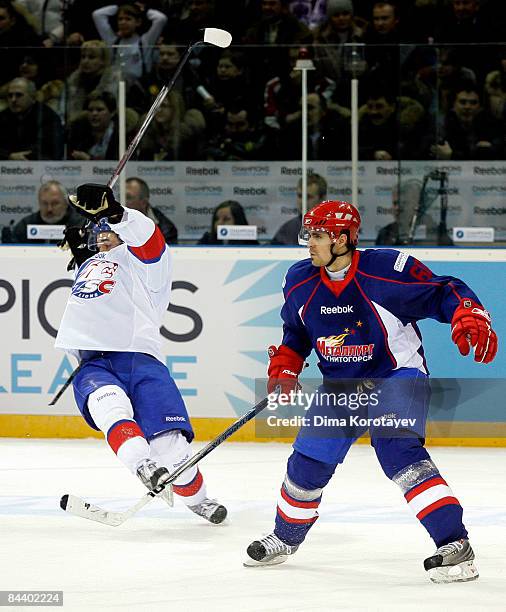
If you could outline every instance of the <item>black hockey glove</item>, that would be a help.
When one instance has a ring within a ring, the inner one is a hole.
[[[88,232],[83,225],[83,227],[77,227],[69,227],[64,230],[64,238],[57,246],[63,249],[70,249],[73,256],[68,265],[66,270],[70,271],[74,269],[77,263],[78,267],[95,254],[88,247]]]
[[[86,183],[78,187],[75,196],[70,196],[69,200],[72,206],[81,214],[96,223],[102,218],[107,218],[110,222],[115,223],[119,222],[123,214],[124,210],[121,204],[115,200],[114,195],[110,187],[100,184]]]

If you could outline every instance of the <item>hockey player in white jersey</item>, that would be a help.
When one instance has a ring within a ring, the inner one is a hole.
[[[75,228],[67,232],[66,237],[78,267],[75,279],[54,345],[76,356],[82,364],[73,382],[75,399],[83,417],[91,427],[103,432],[109,445],[124,465],[150,489],[165,482],[170,474],[190,456],[190,446],[194,433],[181,395],[163,361],[160,345],[160,327],[171,296],[172,256],[161,233],[152,220],[135,210],[123,208],[115,199],[111,189],[103,185],[85,184],[78,188],[76,196],[71,196],[71,205],[90,221],[86,231]],[[173,490],[192,511],[213,523],[221,523],[228,514],[224,506],[207,497],[206,486],[198,467],[194,466],[183,473],[164,493],[164,498],[170,505]]]

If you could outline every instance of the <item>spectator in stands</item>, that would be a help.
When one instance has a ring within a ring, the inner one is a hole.
[[[110,65],[110,51],[102,40],[90,40],[83,43],[81,47],[81,54],[79,66],[67,79],[67,116],[70,121],[74,120],[85,108],[88,96],[94,91],[99,92],[106,92],[115,96],[118,89],[117,78]]]
[[[469,44],[474,43],[500,42],[504,40],[504,24],[491,12],[487,14],[484,4],[478,0],[451,0],[449,4],[449,10],[442,15],[438,20],[435,32],[435,42],[468,44],[459,48],[462,64],[473,70],[477,77],[480,87],[485,76],[495,61],[493,48]],[[501,3],[488,3],[492,5]]]
[[[50,47],[63,41],[64,28],[62,18],[62,4],[61,0],[16,0],[16,4],[25,8],[31,15],[36,27],[36,32],[41,38],[43,47]]]
[[[149,187],[145,181],[137,177],[133,177],[126,180],[126,207],[134,209],[139,211],[154,221],[159,228],[163,235],[167,244],[177,244],[178,240],[178,232],[176,227],[169,218],[168,218],[157,208],[151,205],[149,201],[150,195]]]
[[[219,22],[216,15],[216,8],[214,0],[188,0],[186,3],[186,14],[175,24],[169,24],[166,28],[163,34],[164,41],[175,37],[178,42],[186,46],[189,41],[195,41],[201,39],[203,28],[212,26],[219,27],[224,27]],[[174,25],[177,29],[176,33],[173,31]],[[198,48],[196,56],[200,55]]]
[[[10,241],[14,243],[36,243],[57,244],[62,239],[44,240],[32,240],[27,237],[27,225],[61,225],[66,227],[75,226],[82,226],[83,222],[82,217],[69,207],[67,193],[64,187],[58,181],[52,180],[41,185],[38,192],[38,204],[39,210],[21,219],[14,227],[11,234]]]
[[[149,188],[146,182],[137,177],[133,177],[126,180],[126,208],[134,208],[156,223],[160,229],[167,244],[177,244],[177,229],[170,219],[164,215],[160,209],[153,206],[149,203]]]
[[[239,51],[225,50],[219,59],[214,74],[197,89],[201,96],[201,102],[208,127],[212,131],[216,128],[222,128],[225,118],[226,108],[238,104],[247,109],[250,115],[255,109],[255,101],[257,108],[261,101],[261,92],[255,92],[251,86],[247,75],[246,60],[245,55]]]
[[[219,161],[259,160],[268,159],[272,153],[269,149],[267,138],[263,128],[251,118],[248,110],[239,103],[228,108],[225,115],[226,119],[223,130],[217,133],[210,141],[205,153],[207,159]]]
[[[436,41],[446,43],[468,43],[499,42],[504,39],[499,29],[502,24],[500,22],[495,22],[494,15],[490,13],[487,15],[482,4],[479,0],[450,0],[449,5],[449,10],[442,15],[438,21],[436,32]]]
[[[361,160],[369,160],[384,161],[397,159],[397,149],[398,129],[396,119],[396,99],[391,93],[382,91],[374,91],[370,93],[365,110],[360,118],[359,125],[359,156]]]
[[[118,159],[118,134],[117,103],[113,95],[107,92],[93,92],[87,97],[86,111],[71,123],[68,140],[68,159],[87,160]]]
[[[349,159],[351,154],[351,133],[349,121],[338,112],[329,106],[324,96],[311,92],[307,97],[307,110],[308,137],[307,154],[309,160],[342,160]],[[286,117],[286,123],[284,129],[280,130],[277,148],[279,158],[289,160],[300,159],[302,151],[301,137],[302,127],[302,101],[299,99],[299,110]]]
[[[153,99],[166,84],[170,82],[181,59],[182,48],[172,43],[159,44],[153,60],[153,67],[149,74],[145,75],[130,88],[129,95],[129,105],[142,114],[147,111]],[[199,80],[191,64],[188,62],[175,82],[172,90],[180,93],[187,107],[195,107],[197,95],[195,91]]]
[[[400,31],[400,22],[397,5],[388,0],[382,0],[373,4],[372,15],[372,28],[367,31],[364,37],[364,41],[367,45],[365,54],[368,67],[366,78],[370,83],[381,83],[386,87],[397,92],[398,82],[397,76],[401,66],[401,59],[399,43],[401,42]]]
[[[297,182],[297,197],[296,201],[298,214],[294,217],[286,222],[278,229],[271,242],[274,245],[284,245],[289,246],[298,245],[298,238],[302,222],[302,177]],[[309,210],[327,198],[327,183],[325,179],[318,174],[314,173],[307,177],[307,210]]]
[[[312,36],[310,30],[294,16],[288,11],[288,0],[262,0],[261,5],[262,16],[260,20],[251,27],[246,33],[245,38],[245,42],[251,44],[268,44],[272,45],[287,44],[308,43],[312,41]]]
[[[67,6],[63,16],[65,21],[65,25],[67,32],[66,44],[70,46],[80,47],[82,43],[88,40],[94,40],[100,37],[95,25],[92,15],[95,10],[103,7],[107,2],[107,0],[72,0]]]
[[[64,87],[65,86],[63,81],[55,78],[54,80],[46,81],[41,87],[37,93],[37,100],[45,104],[55,112],[59,116],[61,121],[63,122],[65,117],[65,110],[62,102]]]
[[[485,82],[485,92],[487,97],[488,109],[494,117],[506,122],[506,46],[503,45],[499,53],[499,60],[497,63],[497,69],[490,72],[487,76]]]
[[[0,63],[1,67],[0,78],[0,86],[10,81],[16,76],[18,68],[26,54],[26,47],[40,47],[40,40],[33,28],[29,25],[27,21],[9,0],[0,0]]]
[[[289,0],[289,10],[299,21],[303,23],[312,30],[316,30],[326,20],[326,6],[333,0]]]
[[[243,207],[236,201],[228,200],[221,203],[215,208],[212,219],[211,227],[210,231],[205,232],[198,242],[198,244],[211,245],[235,245],[240,246],[255,245],[259,244],[257,240],[223,240],[218,238],[217,233],[217,227],[220,225],[249,225]]]
[[[428,241],[435,242],[437,238],[437,233],[438,227],[430,214],[425,210],[419,209],[421,202],[420,201],[422,184],[417,180],[409,180],[394,184],[392,191],[392,213],[394,217],[394,221],[379,230],[376,240],[376,245],[382,246],[401,245],[411,244],[410,232],[415,212],[421,210],[421,215],[417,222],[416,227],[425,226],[425,234]]]
[[[165,98],[142,139],[138,149],[138,158],[142,160],[152,160],[156,161],[169,160],[184,160],[189,161],[201,158],[202,149],[204,145],[203,138],[205,127],[205,119],[200,111],[192,108],[186,109],[182,96],[173,89]]]
[[[428,159],[432,135],[435,131],[430,124],[430,118],[423,107],[418,101],[406,96],[394,97],[391,93],[381,88],[370,92],[366,103],[359,111],[359,155],[362,160],[386,161],[396,159]]]
[[[28,54],[23,57],[18,69],[18,76],[33,82],[38,90],[48,79],[46,73],[47,72],[41,64],[40,57],[34,54]]]
[[[7,94],[8,108],[0,113],[0,159],[7,159],[19,161],[48,159],[53,160],[63,159],[63,128],[57,114],[46,105],[36,101],[36,89],[34,83],[24,78],[15,78],[7,85]]]
[[[322,46],[315,47],[315,58],[325,75],[337,83],[341,82],[343,75],[343,63],[344,43],[358,43],[363,41],[366,22],[354,19],[354,8],[352,0],[328,0],[326,12],[327,18],[315,32],[315,43]]]
[[[264,46],[279,45],[289,45],[311,43],[313,38],[312,34],[308,27],[299,21],[288,11],[288,0],[261,0],[261,19],[252,25],[247,31],[243,40],[247,44]],[[282,74],[286,71],[289,64],[287,50],[282,48],[275,49],[269,48],[265,50],[255,49],[255,62],[253,66],[255,70],[254,81],[263,89],[266,81],[274,76]]]
[[[143,34],[139,33],[141,28],[143,15],[140,10],[138,4],[123,4],[118,7],[117,5],[109,5],[94,11],[92,15],[101,38],[105,41],[108,46],[115,45],[120,47],[113,50],[113,62],[121,71],[122,75],[129,84],[150,72],[152,65],[153,49],[157,42],[167,21],[167,17],[161,12],[155,9],[149,8],[145,15],[150,24],[148,31]],[[108,20],[117,15],[117,34]]]
[[[420,52],[414,60],[415,68],[415,74],[409,74],[402,86],[403,93],[418,100],[434,115],[444,116],[450,109],[455,88],[463,81],[476,83],[476,76],[472,70],[462,65],[460,55],[456,47],[441,47],[437,48],[424,46],[419,48]]]
[[[464,83],[456,89],[452,109],[446,114],[441,143],[432,146],[432,151],[437,159],[473,160],[478,159],[498,160],[504,158],[504,122],[499,121],[481,106],[480,93],[473,83]]]
[[[295,69],[299,58],[308,59],[311,53],[310,49],[294,47],[290,49],[290,68],[288,72],[277,76],[269,80],[266,85],[263,97],[264,101],[264,123],[269,129],[279,132],[290,126],[293,121],[300,121],[301,114],[300,99],[301,89],[302,71]],[[336,88],[336,83],[322,73],[318,68],[307,73],[307,93],[315,93],[324,97],[327,102],[331,100]]]

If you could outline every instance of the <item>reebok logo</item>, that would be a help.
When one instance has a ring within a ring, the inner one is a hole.
[[[321,314],[340,314],[353,313],[353,306],[351,305],[347,305],[345,306],[337,306],[331,307],[325,306],[321,306],[320,311]]]

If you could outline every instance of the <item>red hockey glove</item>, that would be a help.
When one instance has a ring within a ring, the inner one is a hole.
[[[304,359],[297,353],[285,345],[280,345],[278,349],[273,344],[268,350],[270,360],[268,370],[268,393],[273,393],[278,385],[280,388],[280,392],[286,394],[299,389],[298,377],[304,365]]]
[[[467,298],[462,300],[460,304],[455,311],[451,322],[452,328],[452,339],[457,345],[461,354],[465,356],[469,354],[471,346],[475,348],[475,355],[474,360],[478,362],[487,363],[491,362],[496,355],[498,342],[496,333],[491,329],[491,319],[489,313],[481,306],[472,300]]]

